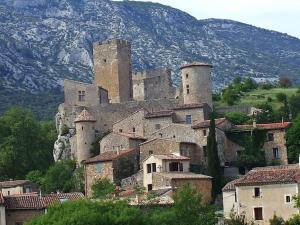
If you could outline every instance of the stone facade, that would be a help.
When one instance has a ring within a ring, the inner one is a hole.
[[[38,216],[45,213],[45,210],[43,209],[38,210],[34,209],[28,209],[26,210],[6,210],[6,225],[16,225],[23,224]]]
[[[174,98],[175,94],[175,89],[172,85],[171,72],[170,70],[162,69],[158,69],[154,70],[150,70],[141,72],[138,72],[134,73],[132,78],[133,82],[133,96],[134,100],[139,101],[147,100],[151,99],[172,98]]]
[[[108,91],[108,97],[110,102],[114,103],[130,101],[132,98],[132,86],[131,59],[131,46],[129,42],[121,40],[112,40],[107,42],[99,43],[95,43],[93,46],[94,72],[95,74],[95,83],[96,85],[105,89]]]

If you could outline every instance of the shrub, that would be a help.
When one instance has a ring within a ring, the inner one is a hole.
[[[274,214],[273,218],[269,220],[270,224],[271,225],[285,225],[285,222],[282,217],[278,217]]]
[[[109,180],[105,178],[106,179],[100,179],[95,182],[92,186],[92,196],[93,198],[102,199],[110,198],[113,194],[115,190],[115,185],[109,181]]]

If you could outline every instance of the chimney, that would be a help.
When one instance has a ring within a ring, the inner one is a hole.
[[[256,119],[254,119],[253,122],[253,128],[257,128]]]

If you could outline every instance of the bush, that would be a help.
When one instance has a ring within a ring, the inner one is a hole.
[[[275,214],[271,220],[270,218],[270,225],[285,225],[285,222],[282,217],[277,217]]]
[[[296,215],[294,216],[287,221],[286,224],[287,225],[299,225],[300,223],[300,215]]]
[[[234,124],[238,125],[242,124],[246,124],[250,119],[251,118],[244,113],[234,112],[229,112],[231,113],[227,113],[225,117],[231,122]]]
[[[224,222],[224,225],[254,225],[254,222],[252,221],[248,222],[246,218],[245,214],[237,215],[232,208],[230,215],[230,219],[226,219]]]
[[[115,190],[115,185],[109,181],[109,180],[105,178],[106,179],[100,179],[95,182],[92,186],[92,196],[93,198],[102,199],[111,198]]]

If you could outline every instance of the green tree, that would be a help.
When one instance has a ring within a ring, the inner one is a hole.
[[[287,102],[287,95],[285,93],[279,92],[281,93],[277,93],[276,96],[277,100],[281,103],[283,103]]]
[[[274,214],[273,218],[269,220],[271,221],[269,221],[270,223],[270,225],[285,225],[285,222],[282,217],[279,217]]]
[[[286,138],[286,142],[288,153],[288,159],[289,163],[297,163],[298,161],[299,156],[300,152],[300,114],[298,114],[298,116],[293,121],[293,123],[289,130],[287,131]]]
[[[291,96],[289,99],[290,112],[291,112],[293,118],[295,118],[300,111],[300,94],[296,94],[296,95]]]
[[[230,218],[225,220],[224,223],[224,225],[254,225],[254,222],[252,221],[247,221],[247,219],[244,213],[243,213],[240,215],[239,215],[232,209],[230,213]]]
[[[92,186],[92,197],[98,199],[104,199],[112,197],[113,194],[115,190],[115,185],[112,183],[107,179],[98,179]]]
[[[52,151],[55,138],[55,132],[54,125],[50,123],[39,123],[35,118],[31,111],[17,107],[13,107],[0,118],[0,179],[24,179],[27,173],[33,170],[45,171],[53,162]]]
[[[194,188],[190,184],[186,184],[181,187],[175,192],[174,199],[174,213],[176,217],[177,224],[184,225],[215,225],[217,221],[214,208],[208,205],[203,204],[201,194]]]
[[[223,93],[222,98],[223,102],[224,102],[229,105],[234,105],[234,103],[238,100],[239,96],[237,92],[236,90],[235,92],[235,90],[231,88],[227,88]]]
[[[69,192],[75,190],[74,172],[76,168],[76,165],[74,161],[70,160],[65,160],[67,161],[61,161],[57,162],[52,166],[49,169],[45,174],[42,187],[44,192],[48,193],[53,192],[59,191],[62,192]]]
[[[207,144],[207,156],[208,170],[208,174],[213,177],[212,188],[212,192],[213,200],[214,200],[217,194],[220,193],[221,189],[222,178],[221,173],[220,162],[218,153],[218,149],[216,139],[216,134],[215,119],[214,112],[212,112],[211,115],[209,132]]]
[[[299,225],[300,223],[300,215],[298,214],[294,216],[287,221],[286,220],[286,224],[284,225]]]
[[[225,115],[225,116],[228,120],[234,124],[238,125],[243,124],[247,124],[245,123],[249,122],[250,118],[247,114],[243,113],[235,112],[230,112]]]
[[[32,170],[34,171],[30,171],[26,176],[26,179],[32,181],[34,183],[40,185],[38,186],[42,186],[44,182],[44,175],[41,171],[37,170]]]

